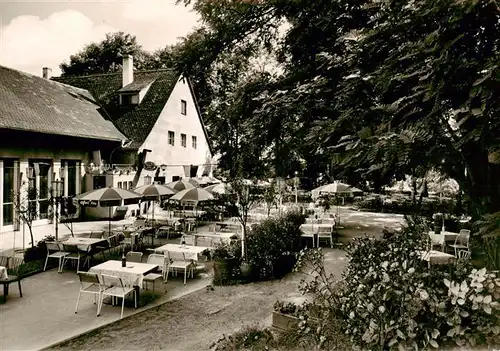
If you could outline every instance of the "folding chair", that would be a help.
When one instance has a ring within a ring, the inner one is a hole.
[[[464,229],[462,229],[459,233],[455,239],[455,240],[454,244],[449,245],[450,247],[454,249],[455,257],[458,257],[458,251],[463,250],[470,251],[469,246],[470,230]]]
[[[153,297],[154,295],[155,281],[161,278],[163,279],[163,283],[166,285],[168,277],[169,265],[170,262],[167,256],[158,254],[150,254],[147,260],[147,264],[157,264],[160,268],[162,274],[154,273],[150,273],[143,277],[143,282],[147,290],[147,283],[152,281],[153,285]]]
[[[126,254],[126,260],[130,262],[132,262],[141,263],[143,254],[142,252],[135,252],[131,251]]]
[[[61,244],[57,242],[46,242],[47,255],[43,271],[45,271],[47,266],[48,260],[50,258],[54,258],[59,260],[58,267],[58,273],[62,273],[62,262],[64,257],[70,254],[68,253],[70,252],[64,252],[61,248]]]
[[[104,298],[106,296],[122,298],[121,317],[123,318],[124,305],[125,301],[125,297],[131,293],[133,293],[134,299],[134,304],[137,309],[137,303],[136,290],[132,287],[128,287],[124,286],[122,279],[119,277],[108,275],[102,274],[101,276],[103,285],[105,290],[101,294],[101,298],[100,303],[98,309],[100,314]]]
[[[82,272],[78,271],[77,273],[79,277],[80,283],[80,289],[76,304],[75,313],[76,315],[78,311],[79,301],[82,293],[91,294],[94,296],[94,304],[97,304],[97,316],[101,315],[100,314],[99,306],[101,295],[105,288],[99,281],[98,275],[94,273]]]
[[[185,286],[188,274],[192,279],[194,276],[193,269],[193,265],[191,260],[187,260],[184,253],[180,252],[167,252],[169,263],[170,261],[169,268],[175,276],[178,270],[184,270],[184,284]]]

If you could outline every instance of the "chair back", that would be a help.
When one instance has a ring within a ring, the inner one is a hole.
[[[47,255],[55,252],[61,251],[61,247],[59,243],[57,242],[46,242]]]
[[[100,284],[100,282],[97,274],[96,273],[92,273],[79,271],[77,273],[79,277],[80,283],[80,284],[83,288],[85,284]]]
[[[130,262],[132,262],[141,263],[143,254],[142,252],[135,252],[131,251],[126,254],[126,260]]]
[[[458,258],[461,259],[466,260],[470,259],[471,255],[471,252],[467,250],[461,250],[459,251],[458,252]]]
[[[158,265],[163,273],[168,272],[168,266],[170,262],[167,256],[168,255],[152,254],[148,257],[147,263],[150,264],[154,264]]]
[[[172,262],[186,262],[185,253],[181,252],[168,251],[167,253],[169,261]]]
[[[455,241],[455,245],[462,245],[468,247],[469,243],[470,234],[470,230],[464,229],[462,229],[457,236]]]
[[[183,240],[184,241],[186,245],[194,246],[195,242],[195,236],[193,235],[189,235],[185,234],[181,236],[181,240],[180,243],[182,244]]]
[[[111,287],[112,286],[117,289],[121,290],[123,294],[126,292],[125,287],[121,278],[119,277],[110,275],[102,274],[101,276],[102,280],[102,284],[107,287]]]
[[[330,235],[332,232],[332,227],[328,226],[319,226],[318,229],[318,234],[321,235]]]
[[[335,224],[335,219],[333,218],[322,218],[320,221],[321,224],[333,224],[331,225]]]
[[[24,258],[22,257],[10,257],[8,260],[7,269],[10,275],[11,274],[20,276],[21,274],[20,269],[24,260]]]
[[[94,231],[90,233],[89,238],[95,238],[99,239],[103,237],[104,233],[104,231]]]
[[[118,234],[110,236],[107,240],[108,244],[108,247],[112,248],[117,246],[118,244]]]
[[[80,254],[80,250],[78,249],[77,245],[72,245],[62,244],[63,246],[63,251],[67,252],[72,253]]]
[[[8,263],[8,261],[9,257],[7,256],[0,256],[0,266],[7,267]]]

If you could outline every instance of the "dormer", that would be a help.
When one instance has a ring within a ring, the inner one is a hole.
[[[122,71],[122,88],[118,90],[119,98],[119,102],[121,106],[131,106],[140,104],[150,87],[154,80],[134,80],[133,56],[129,55],[125,55],[123,58]]]

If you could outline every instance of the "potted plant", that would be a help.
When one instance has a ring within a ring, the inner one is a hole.
[[[241,259],[239,242],[233,242],[229,243],[220,243],[215,245],[215,248],[210,252],[214,263],[213,270],[214,268],[214,276],[213,281],[214,285],[228,285],[239,277],[239,267]]]

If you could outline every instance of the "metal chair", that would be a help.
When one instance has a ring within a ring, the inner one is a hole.
[[[193,270],[193,265],[192,260],[187,260],[184,253],[180,252],[166,252],[169,262],[169,268],[175,276],[178,270],[184,270],[184,284],[185,286],[188,274],[192,279],[194,275]]]
[[[470,251],[469,248],[470,230],[464,229],[462,229],[457,236],[455,240],[454,244],[449,245],[450,247],[454,249],[455,257],[458,257],[458,251],[463,250]]]
[[[81,252],[76,245],[68,245],[62,244],[63,246],[63,251],[67,253],[63,258],[61,266],[61,271],[68,260],[75,261],[77,261],[77,271],[79,271],[79,268],[81,256]]]
[[[83,272],[78,271],[77,273],[79,277],[80,283],[80,289],[77,300],[75,310],[76,315],[78,311],[79,301],[82,293],[91,294],[94,296],[94,304],[97,304],[97,316],[101,315],[100,314],[99,303],[100,303],[101,295],[105,288],[100,282],[97,274],[93,273]]]
[[[62,273],[62,262],[64,257],[70,254],[68,253],[70,252],[66,252],[61,249],[61,244],[57,242],[46,242],[47,255],[46,258],[43,271],[45,271],[47,266],[48,260],[50,258],[54,258],[59,260],[58,267],[58,273]]]
[[[137,301],[136,290],[132,287],[128,287],[124,286],[122,279],[119,277],[108,275],[102,274],[101,276],[103,285],[105,290],[101,294],[100,303],[98,307],[99,315],[101,311],[104,298],[106,296],[122,298],[121,318],[123,318],[124,305],[125,301],[125,297],[129,294],[133,292],[134,298],[134,304],[137,309]]]
[[[132,262],[141,263],[143,254],[142,252],[137,252],[131,251],[126,254],[126,260],[130,262]]]
[[[163,283],[166,285],[168,277],[169,266],[170,262],[167,256],[158,254],[150,254],[147,260],[147,264],[157,264],[160,268],[162,274],[154,273],[149,273],[142,278],[147,290],[147,283],[152,281],[153,285],[153,297],[155,290],[155,281],[161,278],[163,279]]]
[[[462,250],[458,251],[458,259],[463,260],[469,260],[471,257],[471,252],[467,250]]]

